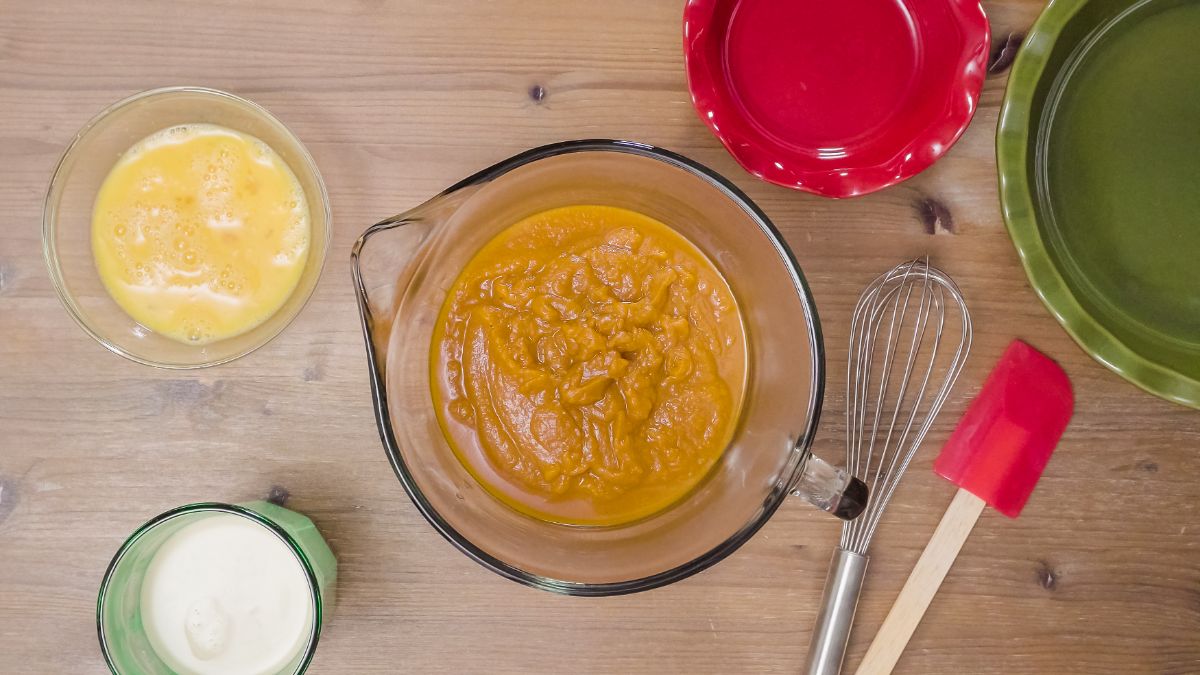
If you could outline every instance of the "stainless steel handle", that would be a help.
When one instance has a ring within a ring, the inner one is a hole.
[[[839,547],[835,550],[826,581],[822,601],[810,643],[805,670],[808,675],[836,675],[840,672],[859,596],[865,575],[868,557]]]

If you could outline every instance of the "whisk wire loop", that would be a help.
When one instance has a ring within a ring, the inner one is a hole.
[[[863,515],[843,526],[840,547],[865,555],[891,497],[963,368],[972,340],[972,324],[961,294],[951,278],[924,259],[913,259],[876,278],[861,294],[851,319],[846,416],[847,469],[867,482],[871,495]],[[957,343],[948,354],[947,333],[957,333]]]

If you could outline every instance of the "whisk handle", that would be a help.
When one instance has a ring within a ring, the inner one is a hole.
[[[811,639],[805,669],[806,675],[836,675],[840,672],[869,557],[839,547],[834,552],[826,581],[821,605]]]

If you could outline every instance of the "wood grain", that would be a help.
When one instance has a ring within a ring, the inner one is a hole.
[[[856,670],[856,675],[887,675],[892,672],[945,578],[986,505],[985,501],[967,490],[960,488],[942,517],[866,651]]]
[[[802,662],[838,524],[801,503],[788,503],[748,545],[711,571],[661,590],[608,600],[555,597],[499,579],[453,550],[414,511],[384,459],[371,417],[363,352],[346,265],[351,243],[367,224],[410,207],[479,168],[534,145],[580,137],[630,138],[665,146],[709,165],[744,188],[784,231],[812,283],[827,337],[831,374],[843,372],[849,311],[869,278],[907,256],[928,253],[960,282],[976,319],[977,343],[961,383],[897,495],[878,534],[846,666],[854,668],[955,490],[929,471],[933,456],[1008,340],[1021,336],[1063,363],[1078,392],[1078,413],[1020,520],[985,512],[899,664],[902,673],[1200,673],[1200,414],[1145,395],[1090,359],[1062,332],[1028,287],[999,216],[992,142],[1005,74],[989,77],[972,127],[943,160],[916,179],[872,196],[837,203],[763,184],[743,173],[695,117],[681,67],[680,3],[611,0],[428,2],[269,0],[252,4],[0,0],[0,384],[0,673],[102,673],[93,609],[101,574],[117,546],[136,525],[168,507],[195,500],[242,501],[285,487],[295,508],[313,516],[340,558],[339,599],[310,672],[701,673],[795,672]],[[290,329],[266,348],[226,366],[187,374],[145,368],[107,353],[75,326],[54,297],[40,252],[40,204],[53,165],[75,131],[102,106],[136,91],[169,84],[200,84],[234,91],[267,106],[295,130],[313,152],[330,188],[336,229],[329,262],[313,301]],[[996,42],[1028,29],[1041,7],[1036,0],[987,2]],[[844,387],[833,376],[817,450],[836,459],[842,450]]]

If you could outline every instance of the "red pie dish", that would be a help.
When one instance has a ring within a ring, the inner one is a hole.
[[[887,187],[919,173],[943,155],[961,135],[975,112],[986,71],[990,33],[987,18],[978,0],[688,0],[684,13],[684,52],[690,92],[699,116],[747,171],[772,183],[835,198],[861,195]]]

